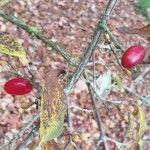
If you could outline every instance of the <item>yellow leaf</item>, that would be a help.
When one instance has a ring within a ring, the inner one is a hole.
[[[114,81],[115,81],[117,86],[122,93],[124,91],[123,86],[122,80],[120,76],[116,73],[113,73]]]
[[[20,61],[23,65],[27,65],[29,62],[27,58],[23,56],[22,58],[20,55],[19,59]]]
[[[75,142],[87,141],[89,136],[89,134],[87,133],[73,133],[72,136],[72,140]]]
[[[77,149],[74,145],[70,143],[67,147],[67,150],[77,150]]]
[[[58,75],[59,77],[60,71],[58,70],[52,70],[47,76],[45,80],[45,83],[43,89],[43,93],[41,97],[41,103],[40,122],[40,135],[43,142],[51,140],[61,135],[64,125],[64,121],[66,109],[63,101],[65,100],[65,96],[62,89],[60,84],[58,80]]]
[[[137,145],[140,144],[141,139],[143,136],[146,129],[146,120],[145,113],[141,106],[139,105],[135,105],[134,110],[135,111],[131,114],[130,115],[129,124],[128,128],[127,135],[131,140],[133,138],[134,140],[134,141]],[[136,133],[136,136],[134,138],[133,137],[133,134],[135,130],[135,125],[134,125],[136,121],[137,118],[139,121],[139,127]]]
[[[11,56],[15,56],[19,57],[19,58],[23,65],[29,64],[28,63],[28,61],[26,57],[26,52],[22,45],[16,41],[14,41],[16,40],[8,35],[0,35],[0,52]]]
[[[124,72],[127,76],[131,76],[132,74],[133,73],[129,70],[125,68],[123,70]]]
[[[129,123],[127,133],[127,138],[128,136],[131,140],[134,130],[134,120],[135,122],[134,117],[131,113],[130,115],[129,118]]]
[[[139,119],[139,124],[140,126],[138,132],[138,139],[140,140],[144,134],[144,133],[146,129],[146,120],[145,113],[141,106],[138,105],[138,109]]]
[[[90,135],[88,134],[90,133],[81,133],[80,137],[83,141],[87,141]]]
[[[5,5],[12,1],[13,0],[0,0],[0,8],[4,7]]]

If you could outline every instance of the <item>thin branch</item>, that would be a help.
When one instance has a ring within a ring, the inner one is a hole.
[[[110,15],[110,14],[115,6],[115,5],[117,1],[118,0],[109,0],[109,2],[108,3],[105,11],[104,14],[98,23],[97,27],[92,40],[91,41],[82,58],[80,64],[79,64],[77,69],[75,73],[74,74],[71,79],[66,86],[64,90],[68,95],[72,90],[75,84],[78,80],[83,72],[86,66],[89,61],[89,60],[93,53],[102,34],[103,30],[101,30],[101,26],[103,26],[103,24],[107,24],[108,19]]]
[[[14,139],[12,139],[8,142],[0,146],[0,149],[2,149],[13,143],[14,145],[14,141],[15,141],[21,137],[33,124],[33,123],[39,119],[39,114],[38,114],[34,116],[32,120],[30,120],[24,128],[20,129],[20,131],[12,138]]]
[[[118,0],[109,0],[107,7],[104,14],[102,18],[103,19],[98,22],[97,28],[94,34],[93,38],[91,42],[86,50],[85,54],[82,59],[75,73],[72,78],[67,85],[65,89],[65,92],[68,93],[71,91],[74,85],[78,80],[85,68],[96,47],[103,30],[104,30],[104,25],[106,25],[109,18],[110,14],[115,6],[117,1]],[[14,24],[15,24],[22,28],[42,41],[50,46],[55,51],[60,54],[67,60],[69,64],[74,65],[76,65],[74,60],[71,59],[70,55],[69,55],[61,48],[55,43],[42,34],[39,30],[36,29],[36,27],[30,26],[28,25],[24,22],[13,16],[2,11],[0,11],[0,16],[1,16]],[[96,101],[91,88],[89,83],[87,83],[92,96],[92,101],[96,116],[99,130],[101,134],[100,135],[100,141],[99,143],[103,142],[105,149],[108,150],[107,141],[106,137],[105,132],[102,125],[102,120],[98,110],[97,111],[96,105]],[[23,134],[33,123],[27,128],[28,127],[26,127],[21,130],[14,138],[14,140],[13,139],[4,146],[5,147],[10,144],[14,142],[15,139],[16,141],[20,136],[24,135]],[[29,134],[28,138],[26,140],[23,145],[26,145],[29,140],[34,134]],[[69,122],[69,126],[72,128],[70,124]],[[1,150],[4,147],[0,147]],[[115,43],[114,41],[116,40],[113,40],[114,44]],[[128,91],[130,91],[131,92],[129,88]]]
[[[142,101],[144,101],[144,97],[143,97],[139,95],[129,87],[124,86],[123,88],[128,92],[132,94],[136,97],[140,99]]]
[[[103,125],[102,120],[100,114],[101,113],[97,110],[96,105],[96,101],[94,96],[92,96],[93,109],[96,110],[95,113],[97,120],[98,126],[100,133],[100,140],[102,140],[105,148],[105,150],[109,150],[108,145],[107,147],[107,142],[105,138],[105,133],[102,123]],[[97,149],[98,147],[100,145],[97,145]]]
[[[86,113],[93,113],[95,111],[92,109],[85,109],[75,105],[70,105],[70,108],[73,108]]]
[[[102,33],[102,31],[101,27],[102,27],[106,24],[113,9],[114,8],[117,1],[118,0],[109,0],[106,9],[102,18],[98,23],[97,28],[94,34],[93,38],[88,47],[86,50],[85,54],[84,54],[78,67],[76,71],[71,79],[68,83],[64,90],[66,93],[70,93],[73,87],[78,80],[84,70],[84,69],[88,62],[97,44]],[[45,43],[49,45],[52,49],[53,50],[64,57],[70,65],[77,65],[75,60],[73,59],[75,58],[71,58],[69,54],[64,51],[66,50],[63,49],[57,44],[51,40],[46,37],[37,27],[31,26],[27,24],[22,20],[21,20],[14,16],[1,10],[0,11],[0,16],[1,16],[7,20],[20,27],[25,30],[32,35],[33,35]]]
[[[118,150],[123,150],[122,145],[123,147],[123,143],[115,140],[111,138],[107,137],[106,136],[107,141],[110,141],[116,144],[116,146],[120,149]]]
[[[45,43],[52,48],[52,50],[56,52],[62,56],[63,56],[65,60],[67,60],[68,63],[72,65],[75,65],[76,64],[74,59],[70,57],[70,55],[63,49],[57,44],[50,39],[45,36],[37,27],[26,24],[24,21],[12,15],[1,10],[0,11],[0,16],[4,18],[9,21],[25,30],[29,33]]]
[[[107,142],[105,138],[105,131],[104,130],[102,121],[100,113],[97,108],[96,105],[96,101],[95,96],[93,92],[96,91],[96,77],[95,70],[96,72],[95,61],[95,53],[94,51],[93,58],[93,85],[94,91],[90,90],[91,99],[92,99],[93,107],[95,111],[95,113],[97,120],[100,133],[100,137],[99,138],[100,140],[99,141],[103,141],[102,142],[104,146],[105,150],[109,150],[108,145],[107,147]],[[99,144],[100,146],[99,142],[98,142],[96,150],[97,148],[98,150]],[[90,87],[88,88],[90,89]]]
[[[115,46],[115,47],[119,48],[119,51],[120,49],[123,53],[123,49],[120,43],[118,42],[116,38],[109,29],[106,25],[103,25],[102,27],[104,30],[110,37],[112,41]]]
[[[96,120],[97,118],[97,123],[100,133],[100,140],[98,141],[102,140],[104,143],[105,150],[109,150],[108,149],[105,139],[104,141],[105,137],[105,133],[103,128],[102,123],[101,117],[98,110],[97,110],[95,97],[93,95],[93,90],[88,82],[87,81],[87,85],[90,93],[93,106],[93,110],[95,110]],[[84,77],[85,79],[86,77],[85,73],[84,75],[83,73]],[[100,144],[96,145],[99,146],[99,145]]]
[[[64,150],[67,150],[69,145],[71,145],[75,148],[79,150],[79,149],[75,143],[74,143],[72,139],[72,135],[74,131],[73,126],[71,115],[71,108],[69,99],[67,97],[67,119],[68,123],[67,121],[68,125],[68,129],[67,127],[69,134],[69,140],[66,145],[65,144]]]
[[[106,17],[106,21],[109,19],[110,15],[112,12],[112,11],[116,5],[117,1],[118,0],[109,0],[109,1],[106,8],[104,15]]]
[[[143,73],[142,71],[142,74],[138,76],[135,80],[136,84],[137,83],[145,77],[147,73],[148,74],[150,71],[150,66],[148,66],[144,71]]]
[[[71,115],[70,104],[69,98],[67,98],[67,111],[68,123],[69,131],[73,132],[73,127]]]
[[[85,67],[89,61],[90,58],[93,53],[94,50],[97,44],[102,33],[102,31],[98,29],[89,46],[86,50],[86,53],[84,54],[82,59],[79,65],[78,66],[77,70],[76,71],[69,82],[68,83],[64,90],[65,92],[65,93],[69,94],[74,86],[76,82],[77,82],[81,75],[84,70]]]
[[[28,144],[30,142],[34,139],[35,136],[37,136],[37,133],[39,130],[40,125],[39,124],[34,128],[32,130],[23,141],[22,143],[17,146],[16,150],[23,150],[23,148],[25,148]]]
[[[117,62],[123,71],[124,71],[124,69],[120,62],[120,58],[119,58],[117,53],[118,53],[115,46],[114,45],[113,41],[112,43],[109,44],[111,45],[109,45],[112,51],[116,58]]]

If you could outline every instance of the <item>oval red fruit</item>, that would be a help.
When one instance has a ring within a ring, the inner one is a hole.
[[[4,86],[4,90],[8,93],[12,95],[23,95],[28,93],[32,91],[32,84],[30,83],[31,82],[25,79],[20,77],[15,77],[17,78],[14,78],[10,80],[7,81]]]
[[[124,53],[121,59],[121,63],[123,67],[128,68],[130,68],[136,66],[136,65],[141,63],[143,60],[145,56],[146,51],[144,47],[140,45],[134,45],[136,46],[132,46],[127,49]]]

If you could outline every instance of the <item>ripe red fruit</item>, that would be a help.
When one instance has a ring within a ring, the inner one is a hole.
[[[28,93],[31,92],[32,88],[32,84],[30,83],[31,82],[25,79],[20,77],[15,77],[17,78],[14,78],[6,82],[4,86],[4,90],[8,93],[12,95],[23,95]]]
[[[134,45],[136,46],[132,46],[127,49],[124,53],[121,59],[121,63],[123,67],[128,68],[130,68],[136,66],[136,65],[141,63],[143,60],[145,56],[146,51],[144,47],[140,45]]]

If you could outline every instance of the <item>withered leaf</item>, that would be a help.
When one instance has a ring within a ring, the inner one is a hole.
[[[29,62],[28,61],[26,57],[26,52],[22,45],[19,43],[13,38],[9,35],[5,34],[7,35],[0,35],[0,53],[3,53],[11,56],[15,56],[19,57],[19,58],[23,65],[25,65]]]
[[[65,95],[62,88],[60,83],[59,82],[59,75],[61,72],[61,70],[53,70],[49,72],[45,79],[45,83],[43,87],[43,92],[41,100],[41,104],[40,121],[40,133],[41,139],[43,142],[51,140],[61,135],[62,131],[63,131],[64,121],[66,110],[64,103],[65,97]]]
[[[118,31],[121,33],[134,34],[138,34],[143,37],[147,39],[148,40],[150,40],[150,24],[149,24],[145,26],[140,28],[126,27],[119,28]]]
[[[58,145],[54,140],[50,140],[52,141],[47,141],[42,144],[41,149],[44,150],[61,150],[61,149]]]

